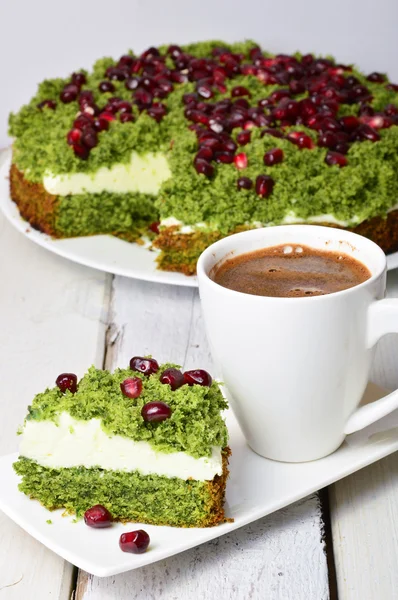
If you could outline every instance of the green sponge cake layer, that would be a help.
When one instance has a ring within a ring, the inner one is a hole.
[[[35,396],[21,430],[20,457],[14,467],[22,479],[19,489],[50,509],[62,508],[79,516],[96,503],[108,508],[114,519],[184,526],[203,526],[216,524],[224,519],[223,504],[228,468],[227,428],[220,412],[227,407],[218,385],[207,372],[200,370],[182,373],[176,365],[166,364],[159,366],[155,359],[135,357],[129,369],[116,369],[113,374],[91,367],[80,381],[72,374],[62,374],[57,380],[57,386]]]

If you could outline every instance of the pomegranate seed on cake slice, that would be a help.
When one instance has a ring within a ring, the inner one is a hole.
[[[67,143],[72,146],[77,143],[81,140],[82,133],[80,129],[75,128],[68,132],[67,137]]]
[[[167,54],[169,54],[172,58],[176,58],[180,56],[182,53],[182,49],[177,45],[170,45],[167,50]]]
[[[93,106],[95,103],[94,97],[93,93],[89,90],[85,90],[80,93],[78,98],[79,104],[81,108],[82,109],[87,106]]]
[[[158,401],[154,401],[146,403],[142,408],[141,413],[142,418],[147,422],[161,422],[170,418],[172,413],[170,407],[166,403]]]
[[[233,159],[235,165],[239,170],[247,168],[248,163],[248,159],[246,153],[238,153]]]
[[[265,165],[270,166],[277,164],[283,161],[284,157],[283,149],[279,148],[274,148],[266,152],[263,158],[264,162]]]
[[[135,398],[139,397],[142,391],[142,380],[137,377],[132,378],[128,378],[124,380],[124,381],[120,383],[120,387],[123,395],[129,398]]]
[[[103,506],[98,504],[94,506],[87,510],[84,514],[84,520],[86,525],[93,528],[105,528],[111,526],[113,520],[111,515],[109,511]]]
[[[259,175],[256,179],[255,187],[257,195],[264,197],[269,197],[272,192],[274,185],[274,180],[270,176],[264,175]]]
[[[149,225],[149,230],[156,234],[159,234],[159,230],[160,222],[154,222]]]
[[[135,120],[135,118],[131,113],[125,112],[121,112],[120,115],[119,119],[121,123],[131,122]]]
[[[137,89],[134,93],[134,97],[137,104],[141,105],[145,108],[151,106],[153,99],[151,93],[143,88],[137,88]]]
[[[183,374],[179,369],[173,368],[169,368],[162,372],[160,377],[160,381],[162,384],[166,384],[170,385],[171,389],[174,391],[182,386],[185,382]]]
[[[85,146],[78,144],[76,144],[72,146],[72,147],[75,154],[77,156],[83,160],[87,160],[89,156],[89,150],[90,149]]]
[[[299,148],[302,149],[313,149],[315,146],[315,144],[311,137],[305,134],[301,134],[298,138],[296,143]]]
[[[103,81],[99,83],[98,89],[102,92],[114,92],[115,90],[115,86],[109,81]]]
[[[130,55],[122,55],[119,60],[118,62],[118,66],[122,67],[123,66],[132,67],[135,59]]]
[[[393,116],[398,115],[398,106],[397,106],[393,104],[389,104],[385,107],[384,111],[387,116]]]
[[[133,77],[135,78],[129,77],[131,78],[126,79],[125,84],[126,89],[133,91],[138,88],[141,82],[141,78]]]
[[[373,72],[367,76],[367,80],[373,82],[378,83],[382,83],[386,81],[386,77],[384,74],[376,72]]]
[[[131,370],[137,371],[142,373],[147,376],[157,372],[159,368],[158,362],[154,359],[150,358],[136,356],[131,359],[129,364]]]
[[[63,103],[69,103],[77,99],[78,94],[79,92],[79,88],[77,85],[73,84],[69,84],[64,87],[64,88],[60,94],[60,98]]]
[[[270,128],[266,129],[264,129],[261,133],[260,137],[262,137],[265,135],[270,135],[277,138],[283,138],[284,136],[282,132],[276,129]]]
[[[218,151],[214,153],[214,157],[217,163],[221,163],[228,164],[233,163],[235,159],[234,154],[226,152]]]
[[[330,151],[326,154],[325,161],[328,165],[336,165],[340,167],[345,167],[348,163],[346,156],[337,152]]]
[[[248,190],[252,189],[253,185],[253,181],[250,178],[246,177],[240,177],[237,181],[237,186],[238,190],[244,189]]]
[[[346,142],[338,142],[335,147],[334,149],[337,153],[344,154],[344,155],[348,153],[350,147],[348,143]]]
[[[46,99],[37,104],[37,108],[41,109],[46,107],[52,110],[54,110],[56,107],[56,102],[50,99]]]
[[[56,379],[56,384],[60,390],[64,393],[68,390],[74,394],[77,390],[77,376],[72,373],[61,373]]]
[[[398,92],[398,84],[397,84],[390,83],[385,86],[386,88],[387,89],[391,91]]]
[[[194,166],[198,174],[202,174],[210,178],[214,173],[214,166],[204,159],[198,158],[194,160]]]
[[[326,131],[320,135],[318,139],[318,146],[322,147],[333,148],[337,145],[338,141],[338,139],[336,135],[331,131]]]
[[[391,127],[393,125],[393,121],[389,117],[382,115],[374,115],[372,116],[361,116],[359,120],[362,123],[364,123],[377,130]]]
[[[167,113],[167,110],[165,105],[161,103],[153,103],[151,107],[148,110],[148,114],[158,122],[160,122],[164,117]]]
[[[340,118],[340,123],[345,131],[350,132],[354,131],[360,124],[359,120],[356,116],[352,115],[347,115],[349,116],[344,116]]]
[[[122,81],[126,79],[126,72],[122,69],[118,67],[110,67],[106,69],[105,76],[109,79],[118,81]]]
[[[210,374],[206,371],[202,369],[198,369],[194,370],[184,371],[184,377],[185,383],[189,385],[189,386],[198,385],[210,387],[212,383],[212,378]]]
[[[107,110],[101,112],[98,118],[100,122],[104,120],[108,122],[108,123],[115,120],[116,119],[115,115],[111,112]]]
[[[85,129],[82,134],[81,143],[85,146],[90,149],[94,148],[98,143],[98,139],[96,131],[92,128],[88,129]]]
[[[195,161],[197,159],[203,159],[207,161],[208,161],[212,160],[213,156],[213,152],[211,148],[209,147],[203,147],[201,148],[200,148],[195,157]]]
[[[249,143],[251,138],[251,132],[247,130],[246,131],[242,131],[237,134],[237,138],[236,138],[239,145],[245,145]]]
[[[359,138],[365,140],[369,140],[373,142],[379,141],[381,139],[379,133],[374,129],[370,126],[366,124],[361,124],[357,130]]]
[[[145,552],[148,547],[150,542],[150,538],[148,534],[143,530],[137,530],[130,532],[124,533],[120,535],[119,542],[120,549],[124,552],[128,552],[136,554],[140,554]]]
[[[232,88],[231,92],[231,96],[234,97],[242,96],[246,96],[250,97],[251,95],[250,91],[245,87],[243,86],[236,86]]]
[[[72,83],[80,87],[81,86],[87,82],[87,81],[86,77],[84,73],[72,73],[71,79]]]
[[[301,94],[305,92],[305,86],[303,82],[299,80],[293,80],[289,82],[289,89],[292,94],[295,95]]]

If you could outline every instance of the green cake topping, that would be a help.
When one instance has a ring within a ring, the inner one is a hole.
[[[50,420],[56,423],[60,413],[67,412],[74,418],[80,420],[100,419],[103,430],[110,435],[120,435],[138,441],[145,441],[151,444],[153,448],[162,452],[185,452],[196,458],[211,455],[213,445],[224,448],[227,444],[227,429],[220,412],[228,407],[216,382],[209,387],[200,385],[184,385],[173,392],[168,384],[162,384],[159,379],[164,369],[177,366],[166,364],[160,366],[159,371],[148,377],[130,369],[117,369],[112,373],[91,367],[78,384],[77,392],[73,394],[68,389],[64,394],[59,388],[55,387],[37,395],[28,410],[27,420],[45,421]],[[162,422],[156,423],[145,422],[140,412],[145,403],[157,401],[163,402],[171,408],[171,417]],[[142,380],[142,392],[138,398],[127,398],[121,391],[120,384],[125,380],[136,376]]]

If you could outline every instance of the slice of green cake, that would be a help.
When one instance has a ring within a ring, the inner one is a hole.
[[[215,525],[225,520],[223,507],[229,454],[227,429],[220,412],[227,407],[218,385],[205,370],[181,372],[176,365],[160,365],[152,358],[133,357],[129,369],[117,369],[112,373],[91,367],[80,381],[72,374],[61,374],[55,387],[37,395],[29,408],[21,433],[20,455],[13,467],[21,477],[20,490],[50,509],[62,508],[79,516],[96,504],[104,505],[116,520],[186,527],[201,527]]]

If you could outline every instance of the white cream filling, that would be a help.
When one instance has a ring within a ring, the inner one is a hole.
[[[255,221],[251,223],[246,223],[246,225],[257,228],[275,225],[295,224],[306,223],[323,223],[347,227],[360,222],[359,217],[355,216],[349,221],[338,220],[333,214],[326,214],[316,215],[303,219],[297,216],[293,211],[289,211],[279,223],[262,223],[258,221]],[[162,220],[161,219],[160,226],[167,227],[177,226],[181,228],[176,233],[188,234],[206,227],[206,224],[202,222],[191,225],[186,225],[181,221],[172,216]]]
[[[137,442],[119,435],[108,435],[103,430],[99,419],[84,421],[74,419],[66,411],[59,415],[58,425],[51,421],[26,421],[23,431],[20,446],[20,455],[36,461],[42,466],[54,468],[68,468],[82,466],[87,468],[98,467],[108,470],[120,470],[129,472],[137,470],[144,475],[154,474],[170,477],[177,477],[185,480],[189,478],[200,481],[212,480],[216,474],[222,475],[222,456],[220,447],[214,447],[210,457],[195,458],[183,452],[163,453],[154,450],[149,443],[142,441]]]
[[[56,175],[50,172],[46,172],[43,178],[43,185],[48,193],[61,196],[89,193],[111,192],[120,193],[137,192],[154,195],[158,193],[162,183],[172,176],[166,156],[160,152],[141,155],[133,151],[129,163],[124,164],[118,163],[109,167],[102,167],[93,173],[76,173]]]

